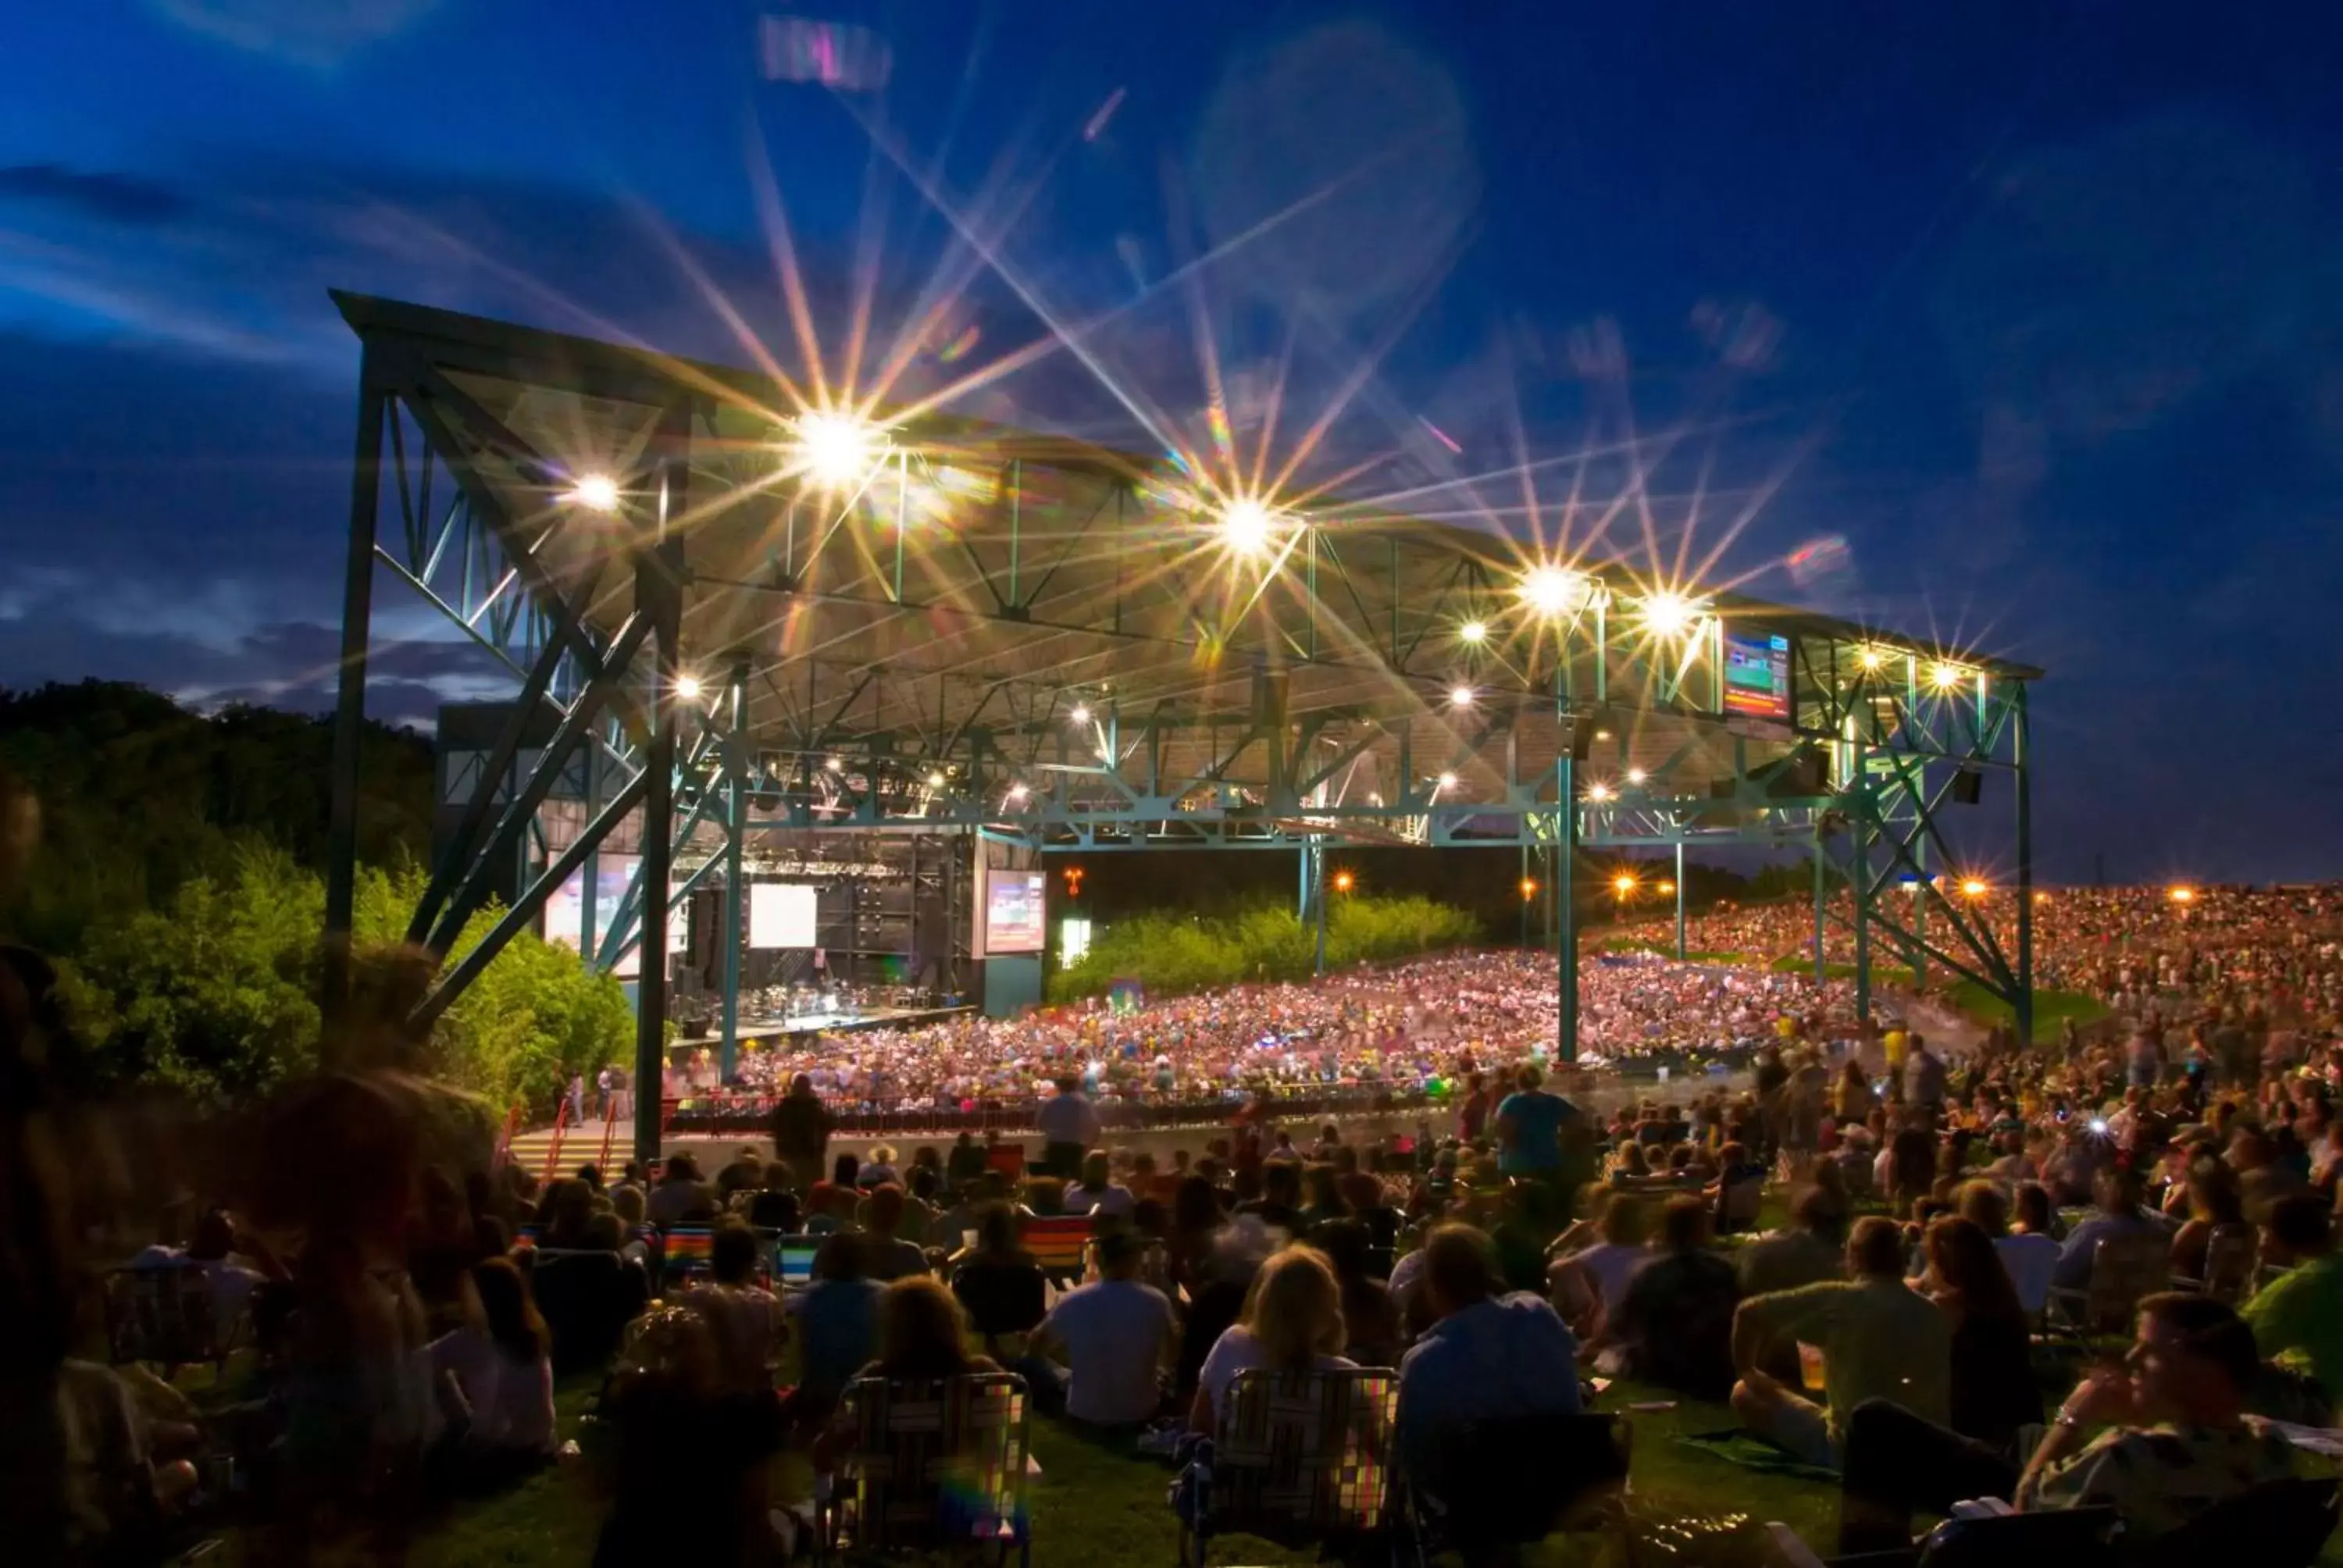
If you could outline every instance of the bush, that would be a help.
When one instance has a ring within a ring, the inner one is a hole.
[[[1102,994],[1117,980],[1136,980],[1151,994],[1173,994],[1246,982],[1295,980],[1312,974],[1316,959],[1316,930],[1290,909],[1262,904],[1216,917],[1147,913],[1099,930],[1084,958],[1050,976],[1048,999],[1060,1001]],[[1479,938],[1477,924],[1463,910],[1413,896],[1399,898],[1337,897],[1328,910],[1327,961],[1330,968],[1394,960],[1470,944]]]

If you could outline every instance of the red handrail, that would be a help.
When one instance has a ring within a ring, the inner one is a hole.
[[[558,1165],[568,1107],[568,1097],[564,1096],[560,1101],[548,1151],[543,1181],[549,1183],[555,1179]]]
[[[609,1163],[616,1123],[616,1095],[610,1097],[605,1108],[605,1127],[597,1167],[604,1171],[607,1184]]]
[[[510,1158],[512,1144],[518,1132],[522,1109],[522,1103],[517,1100],[510,1105],[505,1123],[495,1146],[492,1157],[492,1170],[499,1170]]]

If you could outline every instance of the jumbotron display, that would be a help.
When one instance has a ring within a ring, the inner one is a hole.
[[[1725,659],[1724,709],[1727,714],[1787,723],[1792,718],[1791,642],[1786,635],[1736,633],[1728,629],[1723,635]]]
[[[1045,872],[988,869],[984,873],[982,952],[987,955],[1040,953],[1046,944]]]

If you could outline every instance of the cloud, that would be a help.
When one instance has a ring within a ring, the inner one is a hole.
[[[184,216],[190,206],[184,195],[167,183],[116,172],[84,172],[53,163],[0,166],[0,205],[32,205],[59,209],[106,223],[129,226],[158,224]]]
[[[440,0],[152,0],[156,11],[188,29],[236,48],[312,68],[330,69],[367,46],[397,35],[437,7]]]

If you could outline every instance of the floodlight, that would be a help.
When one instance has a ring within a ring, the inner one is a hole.
[[[2187,885],[2176,885],[2169,890],[2168,895],[2172,902],[2185,905],[2193,902],[2197,897],[2196,890]]]
[[[1465,644],[1477,645],[1484,641],[1487,635],[1487,628],[1484,622],[1476,619],[1465,622],[1460,627],[1458,636]]]
[[[1655,884],[1655,890],[1662,895],[1672,894],[1675,891],[1675,884],[1671,880],[1664,879]]]
[[[1450,706],[1460,709],[1471,707],[1475,699],[1475,691],[1471,686],[1460,684],[1451,689],[1448,697]]]
[[[842,771],[844,765],[842,758],[832,756],[827,759],[825,765],[828,770],[834,773]]]
[[[1876,671],[1882,668],[1885,660],[1885,654],[1877,648],[1867,647],[1861,649],[1857,657],[1861,668],[1866,671]]]
[[[1975,879],[1967,879],[1961,883],[1961,890],[1965,896],[1973,899],[1984,896],[1988,890],[1987,884],[1982,880]]]
[[[1021,782],[1012,783],[1007,792],[1008,799],[1012,802],[1021,802],[1027,799],[1030,793],[1028,787]]]
[[[1275,528],[1275,519],[1268,508],[1252,498],[1240,498],[1226,504],[1220,512],[1219,528],[1223,544],[1233,553],[1243,556],[1258,555],[1269,548]]]
[[[590,510],[607,513],[617,511],[621,494],[617,480],[599,472],[579,476],[564,498],[569,502]]]
[[[1346,893],[1352,890],[1354,885],[1354,878],[1353,873],[1347,869],[1337,872],[1332,879],[1336,891]]]
[[[701,681],[695,676],[686,674],[678,676],[674,683],[674,695],[680,700],[687,703],[698,701],[702,697],[703,688]]]
[[[1598,782],[1588,785],[1585,793],[1588,799],[1598,802],[1606,801],[1611,798],[1612,792],[1608,786]]]
[[[1581,572],[1544,564],[1529,570],[1522,579],[1519,593],[1532,609],[1543,615],[1558,616],[1582,607],[1590,589],[1586,578]]]
[[[879,454],[883,435],[869,422],[850,414],[818,411],[806,413],[796,419],[796,455],[799,467],[820,487],[828,489],[848,488],[860,484]]]
[[[1630,768],[1627,771],[1625,777],[1630,784],[1640,785],[1645,782],[1647,776],[1644,770],[1639,768]]]
[[[1614,879],[1613,885],[1615,892],[1623,897],[1633,892],[1638,884],[1634,874],[1621,873]]]
[[[1069,716],[1071,721],[1077,725],[1088,724],[1091,716],[1086,705],[1078,703],[1071,710]]]
[[[1687,631],[1694,625],[1699,614],[1699,606],[1681,594],[1671,591],[1663,591],[1648,595],[1642,602],[1641,610],[1644,624],[1655,636],[1672,636]]]
[[[1934,686],[1940,690],[1949,689],[1959,684],[1965,673],[1956,665],[1941,662],[1935,665],[1931,673],[1931,679]]]
[[[1522,895],[1525,901],[1534,897],[1537,890],[1537,884],[1534,879],[1523,878],[1518,885]]]
[[[928,788],[932,790],[940,790],[946,785],[946,776],[940,770],[932,770],[927,775],[926,781]]]
[[[1437,776],[1437,786],[1443,790],[1453,789],[1458,786],[1458,776],[1453,772],[1444,771]]]

